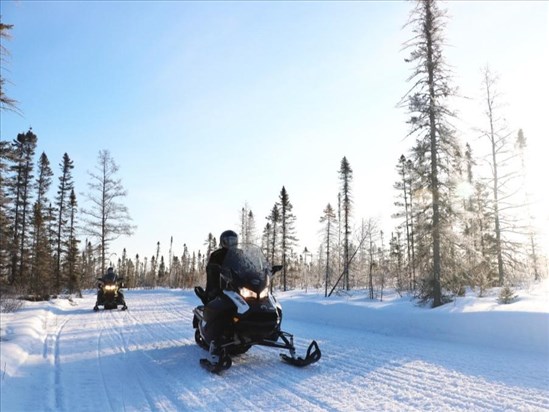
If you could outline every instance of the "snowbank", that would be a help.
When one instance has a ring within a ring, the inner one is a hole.
[[[325,298],[320,293],[285,292],[277,295],[283,306],[286,319],[305,319],[331,327],[352,328],[385,335],[432,339],[511,350],[534,352],[549,356],[549,282],[546,281],[532,289],[517,291],[518,297],[516,302],[506,305],[497,303],[497,289],[489,297],[479,298],[472,294],[435,309],[417,306],[410,298],[389,295],[381,302],[367,299],[365,291],[353,292],[348,295]]]

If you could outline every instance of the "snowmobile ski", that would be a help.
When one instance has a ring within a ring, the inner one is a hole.
[[[222,356],[218,362],[211,362],[209,359],[205,358],[200,359],[200,365],[210,372],[217,374],[225,370],[229,369],[232,365],[232,359],[228,356]]]
[[[280,354],[282,360],[291,365],[299,367],[303,367],[309,365],[318,361],[321,357],[321,352],[318,345],[316,341],[313,340],[309,346],[306,354],[305,358],[292,356],[289,356],[285,354]]]

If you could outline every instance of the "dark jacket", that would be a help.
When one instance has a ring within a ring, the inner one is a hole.
[[[217,296],[221,292],[220,279],[220,266],[222,265],[228,250],[229,249],[223,248],[219,249],[211,253],[206,269],[207,274],[206,295],[208,300],[211,300]]]

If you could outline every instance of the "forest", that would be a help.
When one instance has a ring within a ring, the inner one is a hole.
[[[327,203],[317,221],[322,233],[317,250],[297,250],[298,238],[290,195],[284,186],[280,189],[278,199],[260,219],[268,223],[261,227],[254,211],[245,203],[238,216],[240,242],[260,244],[270,261],[284,267],[274,286],[281,290],[312,288],[321,291],[325,296],[356,289],[366,290],[369,298],[382,300],[387,288],[416,297],[421,302],[436,308],[471,288],[480,296],[492,287],[501,287],[504,302],[513,298],[513,287],[547,277],[548,260],[539,244],[531,206],[532,196],[526,184],[528,148],[527,128],[511,130],[504,119],[497,73],[486,65],[482,78],[485,127],[478,132],[482,139],[461,143],[453,121],[456,115],[452,107],[457,88],[445,59],[444,29],[448,19],[438,0],[415,1],[408,24],[414,35],[403,47],[409,55],[406,60],[410,73],[399,107],[408,114],[408,141],[413,142],[407,153],[395,153],[395,170],[399,178],[392,187],[397,211],[393,216],[394,228],[388,234],[375,218],[361,219],[353,204],[354,184],[352,166],[347,157],[333,160],[340,185],[336,204]],[[175,250],[172,236],[167,257],[162,253],[159,241],[154,250],[130,256],[125,253],[111,253],[111,243],[121,236],[132,236],[135,227],[124,199],[126,195],[117,163],[107,148],[99,151],[95,170],[90,172],[85,199],[91,207],[80,207],[72,173],[76,166],[67,152],[59,162],[57,173],[46,153],[39,151],[39,133],[31,129],[0,140],[0,286],[2,294],[40,300],[61,294],[80,294],[81,290],[95,287],[97,277],[113,266],[129,288],[146,287],[190,288],[205,283],[205,267],[209,254],[218,247],[217,237],[205,231],[205,250]],[[17,102],[4,94],[6,78],[1,77],[1,110],[18,111]],[[6,41],[13,26],[1,23],[2,61],[7,56]]]

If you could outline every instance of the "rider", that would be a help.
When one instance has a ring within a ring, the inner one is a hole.
[[[103,303],[103,288],[101,287],[102,283],[109,282],[116,282],[118,278],[115,272],[113,267],[109,267],[106,274],[101,278],[101,283],[98,284],[98,288],[97,297],[96,303],[93,310],[98,310],[98,305]],[[119,288],[118,292],[118,298],[119,302],[123,305],[123,309],[128,309],[122,292]]]
[[[238,244],[238,236],[233,230],[226,230],[220,236],[220,242],[221,248],[211,253],[206,269],[207,275],[206,294],[206,304],[204,313],[206,322],[206,333],[210,342],[210,350],[211,360],[215,362],[218,361],[218,348],[223,332],[223,328],[229,320],[226,316],[230,315],[231,304],[221,292],[221,266],[229,249],[237,248]]]
[[[226,255],[228,250],[232,248],[236,248],[238,245],[238,236],[233,230],[225,230],[220,236],[220,242],[221,248],[211,253],[206,269],[207,274],[206,295],[207,303],[219,295],[221,291],[220,282],[220,268]]]

